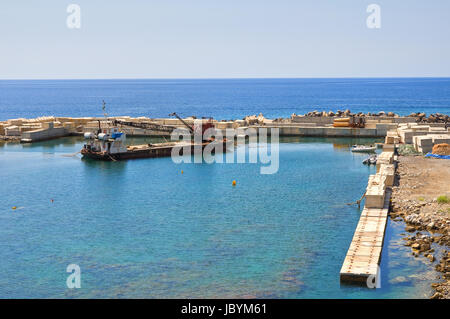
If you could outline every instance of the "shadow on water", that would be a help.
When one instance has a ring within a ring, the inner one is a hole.
[[[383,289],[390,291],[392,287],[389,285],[390,271],[390,267],[388,267],[390,259],[389,249],[388,248],[390,244],[393,239],[393,233],[391,223],[391,219],[389,216],[387,219],[387,223],[384,238],[383,246],[380,263],[380,283]]]
[[[68,136],[70,137],[65,137],[54,139],[39,142],[29,143],[24,143],[19,145],[21,145],[23,149],[29,149],[38,148],[53,149],[57,147],[64,146],[69,147],[74,146],[83,142],[83,138],[78,136]]]
[[[114,170],[115,172],[124,171],[126,168],[128,161],[100,161],[82,157],[81,160],[85,165],[84,166],[88,169],[93,169],[110,170]]]

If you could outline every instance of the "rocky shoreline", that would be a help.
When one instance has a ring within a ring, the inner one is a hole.
[[[392,209],[390,215],[393,221],[404,221],[406,225],[406,230],[408,234],[404,237],[405,245],[411,247],[411,254],[417,258],[427,258],[430,263],[430,267],[434,267],[440,274],[440,281],[432,284],[434,291],[431,299],[450,299],[450,202],[446,199],[450,190],[448,182],[450,178],[450,161],[435,159],[427,159],[420,156],[399,156],[399,163],[397,171],[398,184],[393,187],[392,200]],[[438,196],[443,196],[439,201]]]

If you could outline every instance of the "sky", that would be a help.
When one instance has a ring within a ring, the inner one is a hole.
[[[0,5],[0,79],[79,79],[118,78],[253,78],[368,77],[450,77],[450,0],[369,0],[127,0],[1,0]],[[369,15],[366,11],[368,4],[379,4],[381,11],[381,28],[369,29],[365,21]],[[79,4],[81,11],[81,28],[67,28],[67,7],[71,4]]]

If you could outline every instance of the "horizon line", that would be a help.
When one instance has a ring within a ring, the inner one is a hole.
[[[131,77],[93,78],[0,78],[0,81],[59,81],[92,80],[247,80],[282,79],[446,79],[450,78],[450,74],[449,76],[376,76],[372,77],[368,76],[330,77],[178,77],[180,78],[174,77],[161,78],[155,77]]]

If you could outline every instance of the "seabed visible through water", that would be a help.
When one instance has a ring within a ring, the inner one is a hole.
[[[174,164],[169,157],[118,162],[99,162],[82,160],[77,156],[63,156],[80,151],[83,139],[71,137],[34,144],[0,143],[0,191],[3,198],[0,217],[0,267],[3,271],[0,281],[0,298],[92,298],[127,297],[148,298],[195,297],[354,298],[427,298],[431,292],[430,285],[437,275],[426,261],[412,256],[408,247],[403,246],[401,233],[405,230],[402,223],[388,222],[381,264],[381,288],[372,290],[365,288],[339,285],[339,272],[360,215],[359,208],[345,204],[360,198],[367,184],[367,177],[376,170],[361,164],[365,154],[352,154],[348,148],[352,144],[377,141],[340,138],[281,138],[279,172],[272,175],[260,175],[260,164]],[[75,263],[81,267],[81,289],[71,290],[66,287],[66,266]],[[129,143],[151,141],[147,139],[129,139]]]

